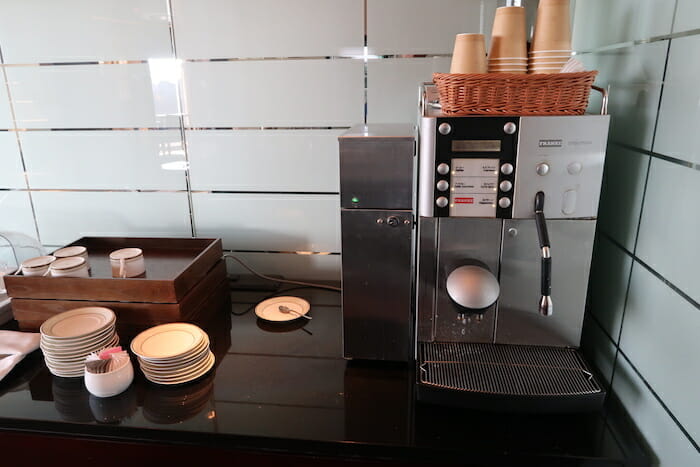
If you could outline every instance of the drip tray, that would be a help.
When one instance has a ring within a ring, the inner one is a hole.
[[[520,411],[572,412],[597,410],[602,407],[605,394],[577,349],[539,346],[456,343],[419,343],[418,380],[418,399],[429,402],[495,410]]]

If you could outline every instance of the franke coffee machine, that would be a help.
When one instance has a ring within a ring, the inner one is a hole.
[[[418,398],[430,401],[500,408],[550,410],[583,410],[601,404],[604,395],[578,351],[582,327],[609,122],[608,115],[510,117],[506,116],[445,117],[432,104],[435,89],[427,86],[421,94],[416,287],[416,349]]]
[[[578,351],[580,340],[609,122],[608,115],[554,116],[445,116],[440,112],[435,87],[426,84],[421,91],[418,141],[415,159],[404,139],[403,157],[394,174],[385,165],[392,151],[379,151],[372,159],[386,179],[377,180],[371,165],[360,171],[365,181],[403,193],[411,188],[415,205],[401,204],[400,228],[387,225],[389,217],[375,205],[360,226],[361,215],[352,215],[352,185],[343,174],[358,159],[341,137],[341,199],[347,198],[341,221],[346,355],[389,355],[390,340],[371,334],[360,335],[358,321],[363,316],[375,323],[391,323],[391,329],[412,329],[418,399],[435,403],[511,410],[572,411],[599,408],[605,395]],[[398,312],[391,306],[394,295],[404,303],[407,290],[414,290],[411,313]],[[389,135],[383,139],[381,126],[363,130],[389,147],[400,143]],[[357,274],[358,265],[381,274]],[[362,306],[351,297],[365,292]],[[412,213],[416,217],[410,233],[406,228]],[[400,271],[411,264],[410,279]],[[409,239],[414,247],[409,254],[405,246]],[[415,175],[410,181],[404,176],[413,169]],[[376,235],[388,240],[376,244]],[[347,353],[349,341],[356,349]],[[362,346],[375,348],[363,353]]]

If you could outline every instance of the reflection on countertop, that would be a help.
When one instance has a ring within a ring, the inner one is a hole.
[[[0,386],[0,429],[23,429],[31,424],[32,430],[70,433],[76,435],[175,442],[183,435],[191,443],[252,449],[262,446],[266,449],[333,455],[415,459],[482,459],[559,458],[582,460],[572,465],[619,465],[637,446],[616,439],[618,419],[606,413],[570,415],[508,415],[416,404],[413,395],[414,372],[412,366],[345,361],[342,357],[342,320],[339,293],[305,288],[296,288],[276,293],[233,291],[229,302],[198,324],[208,332],[216,359],[215,369],[195,382],[169,387],[149,383],[138,370],[133,385],[124,393],[104,400],[88,394],[82,379],[64,379],[49,375],[39,351],[26,358]],[[311,302],[311,320],[300,319],[278,324],[261,321],[254,313],[255,304],[268,297],[282,294],[297,295]]]

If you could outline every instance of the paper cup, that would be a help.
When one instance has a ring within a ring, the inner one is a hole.
[[[489,55],[491,59],[520,57],[525,59],[527,55],[527,35],[525,9],[522,7],[499,7],[496,11],[493,25]]]
[[[532,42],[531,51],[556,50],[571,50],[571,21],[569,0],[540,0],[538,7],[534,33]]]
[[[484,34],[458,34],[455,39],[454,47],[450,71],[450,73],[485,73],[487,68]]]

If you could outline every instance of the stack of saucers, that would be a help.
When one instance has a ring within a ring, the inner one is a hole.
[[[138,358],[141,369],[147,379],[153,383],[167,385],[182,384],[197,379],[207,373],[214,366],[215,358],[209,347],[209,337],[203,330],[193,324],[185,323],[169,323],[151,328],[143,332],[134,338],[131,344],[131,350]]]
[[[40,343],[46,364],[52,374],[62,377],[83,377],[85,360],[87,355],[109,347],[118,346],[119,338],[115,331],[116,317],[111,309],[100,307],[86,307],[72,310],[56,315],[44,322],[40,329],[41,334]]]

